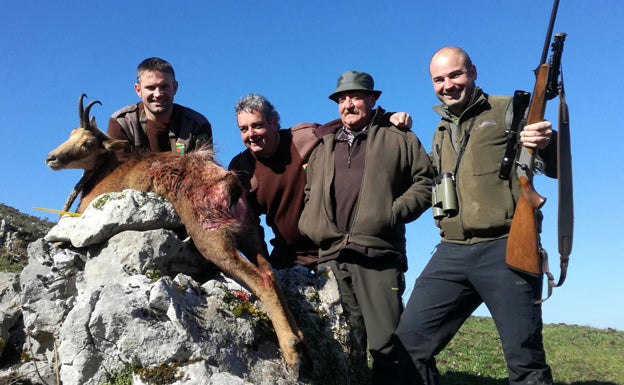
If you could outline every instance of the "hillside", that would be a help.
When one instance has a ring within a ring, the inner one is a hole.
[[[624,332],[612,329],[598,329],[584,326],[560,324],[545,324],[543,333],[547,360],[552,369],[555,385],[624,385]],[[442,375],[442,385],[508,385],[506,368],[500,341],[492,319],[488,317],[471,317],[462,327],[456,336],[437,358],[439,368]]]
[[[0,271],[19,272],[23,268],[27,261],[27,255],[26,248],[29,243],[45,235],[54,223],[48,220],[22,213],[18,210],[12,207],[0,203]]]

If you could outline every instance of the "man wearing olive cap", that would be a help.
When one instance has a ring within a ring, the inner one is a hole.
[[[382,91],[375,90],[373,78],[365,72],[347,71],[339,77],[336,90],[328,97],[337,103],[342,127],[336,133],[323,136],[309,159],[305,192],[305,206],[299,221],[300,231],[319,245],[319,263],[331,268],[338,281],[343,305],[348,313],[351,325],[363,346],[367,343],[373,360],[373,384],[390,384],[397,374],[391,353],[393,349],[392,335],[398,323],[403,307],[401,298],[405,287],[404,273],[407,269],[405,224],[418,218],[431,204],[432,165],[420,141],[411,130],[398,128],[390,123],[381,107],[373,108]]]

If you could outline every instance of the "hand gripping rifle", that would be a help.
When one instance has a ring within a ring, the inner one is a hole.
[[[517,174],[521,190],[521,195],[517,203],[509,235],[506,256],[506,263],[512,269],[535,276],[547,275],[549,286],[547,299],[551,294],[553,287],[561,286],[565,279],[572,246],[573,222],[572,178],[568,108],[565,99],[563,81],[559,82],[561,62],[565,33],[557,33],[552,44],[552,56],[547,64],[546,59],[559,0],[555,0],[540,64],[536,71],[536,81],[527,117],[527,124],[533,124],[544,120],[546,101],[560,95],[558,144],[557,149],[559,192],[559,251],[561,258],[561,275],[558,283],[554,284],[554,279],[548,268],[547,254],[540,246],[536,216],[536,211],[545,204],[546,199],[535,191],[532,181],[534,175],[536,150],[522,147],[517,164]]]

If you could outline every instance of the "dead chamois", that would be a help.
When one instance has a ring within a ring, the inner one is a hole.
[[[82,213],[93,199],[103,193],[130,189],[157,193],[170,201],[180,217],[195,245],[205,258],[217,266],[227,275],[248,288],[265,304],[286,363],[292,367],[298,367],[300,360],[297,345],[303,342],[303,336],[289,310],[283,294],[266,259],[263,244],[245,199],[245,191],[234,173],[226,170],[215,162],[211,150],[197,150],[181,156],[170,152],[146,154],[122,163],[118,162],[115,152],[128,146],[127,141],[113,140],[97,128],[94,117],[89,121],[90,108],[100,101],[93,101],[83,108],[84,93],[79,100],[80,126],[72,131],[68,140],[47,155],[46,164],[54,170],[67,169],[84,169],[84,174],[65,204],[64,211],[69,210],[78,192],[82,195],[77,211]]]

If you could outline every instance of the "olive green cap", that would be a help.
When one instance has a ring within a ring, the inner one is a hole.
[[[364,91],[374,94],[378,98],[383,91],[374,90],[374,79],[368,74],[363,72],[351,71],[346,71],[338,78],[337,85],[335,92],[330,95],[328,98],[338,103],[339,94],[348,91]]]

